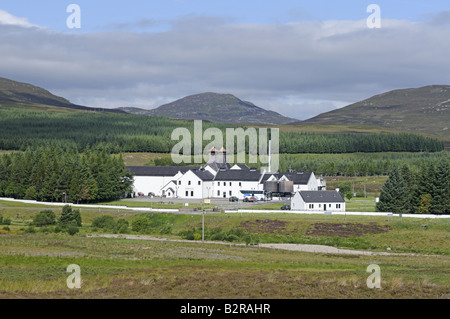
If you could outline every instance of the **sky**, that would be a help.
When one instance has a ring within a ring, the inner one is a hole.
[[[435,0],[426,1],[410,0],[346,0],[342,1],[282,0],[275,1],[259,0],[178,0],[154,1],[150,0],[106,1],[17,0],[11,1],[0,0],[0,76],[42,87],[75,103],[95,107],[138,107],[150,109],[189,95],[205,92],[229,93],[264,108],[278,112],[286,116],[303,120],[390,90],[437,84],[450,84],[450,2]],[[76,4],[80,12],[70,9],[70,4]],[[376,10],[367,10],[371,4],[376,4]]]

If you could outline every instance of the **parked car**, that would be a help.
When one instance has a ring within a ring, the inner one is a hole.
[[[145,195],[141,192],[139,192],[138,195],[139,197],[143,197]]]
[[[290,205],[285,205],[281,207],[281,210],[291,210],[291,209]]]
[[[148,197],[152,198],[156,196],[155,195],[153,192],[149,192],[148,195]]]
[[[236,196],[231,196],[229,199],[230,202],[235,202],[239,200]]]
[[[248,197],[244,198],[244,200],[242,201],[247,202],[257,202],[257,198],[256,198],[252,196],[253,197]]]

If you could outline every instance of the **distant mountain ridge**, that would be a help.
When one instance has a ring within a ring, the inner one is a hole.
[[[303,125],[319,124],[317,125],[353,125],[374,126],[418,133],[430,134],[450,139],[450,85],[432,85],[423,87],[395,90],[380,94],[356,103],[329,112],[323,113],[317,116],[307,120],[296,123]]]
[[[98,111],[118,113],[124,113],[123,111],[112,109],[90,107],[74,104],[70,102],[65,98],[54,95],[48,91],[39,87],[26,83],[19,82],[0,77],[0,107],[16,107],[39,106],[50,106],[67,108],[75,110],[92,111]]]
[[[154,116],[164,116],[175,119],[187,119],[204,120],[213,122],[224,123],[259,124],[288,124],[297,120],[286,117],[276,112],[267,110],[257,106],[250,102],[242,100],[231,94],[223,94],[208,92],[188,96],[167,104],[162,105],[155,109],[147,110],[136,108],[118,108],[121,110],[129,113],[136,114]]]

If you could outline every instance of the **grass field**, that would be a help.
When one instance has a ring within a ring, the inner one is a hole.
[[[10,232],[0,229],[0,298],[233,298],[273,298],[277,299],[326,298],[450,298],[450,274],[448,266],[450,261],[450,224],[448,220],[420,220],[403,218],[389,221],[384,217],[347,216],[331,216],[325,220],[323,216],[282,214],[207,214],[205,218],[205,230],[208,236],[211,230],[221,228],[225,231],[239,229],[258,237],[260,243],[286,243],[319,244],[345,248],[373,251],[420,254],[413,256],[375,256],[308,253],[261,248],[257,246],[235,245],[238,241],[226,245],[203,243],[198,241],[180,242],[166,242],[105,238],[91,238],[86,235],[105,232],[89,227],[94,218],[104,214],[132,222],[140,213],[81,211],[83,226],[77,235],[41,232],[37,226],[36,233],[22,233],[39,209],[31,207],[27,210],[0,208],[0,215],[11,218]],[[182,231],[201,227],[201,215],[147,214],[154,224],[144,234],[162,237],[159,231],[161,226],[170,226],[171,231],[163,237],[178,239]],[[66,287],[67,267],[72,263],[81,267],[82,288],[71,290]],[[375,263],[381,267],[381,289],[370,289],[366,286],[367,266]]]

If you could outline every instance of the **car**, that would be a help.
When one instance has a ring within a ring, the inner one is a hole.
[[[234,202],[240,200],[235,196],[231,196],[229,199],[230,202]]]
[[[143,197],[145,195],[141,192],[139,192],[138,195],[139,197]]]
[[[248,197],[244,198],[244,200],[242,201],[247,202],[257,202],[257,199],[256,198],[252,196],[253,197]]]
[[[156,196],[153,192],[149,192],[148,195],[148,197],[152,198]]]
[[[281,210],[291,210],[291,209],[290,205],[285,205],[281,207]]]

